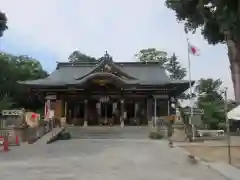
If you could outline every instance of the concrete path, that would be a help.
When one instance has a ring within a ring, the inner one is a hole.
[[[186,155],[182,149],[177,147],[169,149],[167,141],[162,141],[142,139],[86,139],[74,139],[76,140],[60,141],[47,145],[37,144],[27,149],[18,148],[13,150],[8,153],[0,153],[0,160],[1,162],[0,167],[1,180],[11,180],[15,179],[22,180],[28,180],[32,179],[39,180],[82,180],[91,179],[104,180],[108,179],[115,180],[129,179],[130,180],[177,180],[227,180],[216,171],[200,163],[196,165],[189,164],[187,160]]]

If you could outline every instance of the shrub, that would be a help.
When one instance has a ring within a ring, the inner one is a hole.
[[[149,137],[151,139],[162,139],[163,137],[163,135],[159,132],[150,132]]]
[[[67,140],[71,139],[71,134],[68,132],[63,132],[59,134],[58,140]]]

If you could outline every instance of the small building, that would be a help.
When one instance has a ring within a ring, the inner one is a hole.
[[[40,93],[45,96],[45,99],[51,104],[51,108],[54,109],[54,117],[58,119],[65,117],[68,124],[81,125],[87,124],[90,125],[117,125],[124,121],[124,125],[147,125],[155,117],[168,116],[175,112],[172,108],[171,104],[175,102],[177,97],[189,87],[189,82],[184,80],[170,80],[166,73],[164,68],[159,65],[158,62],[114,62],[112,58],[106,53],[99,61],[93,62],[59,62],[55,71],[46,78],[22,82],[19,83],[26,85],[33,91]]]

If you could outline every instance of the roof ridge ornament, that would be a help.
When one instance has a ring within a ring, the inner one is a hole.
[[[108,53],[106,49],[104,56],[103,55],[102,60],[105,60],[112,61],[112,58]]]

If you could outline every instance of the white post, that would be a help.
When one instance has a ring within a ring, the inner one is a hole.
[[[156,128],[157,114],[156,116],[157,108],[157,103],[156,105],[157,102],[155,96],[154,98],[154,127]]]
[[[230,127],[229,120],[227,114],[228,107],[227,106],[227,88],[225,88],[224,95],[224,102],[225,116],[226,124],[227,136],[228,152],[228,161],[230,165],[231,163],[231,148],[230,150],[231,146],[231,142],[230,131]]]
[[[192,140],[195,140],[195,128],[193,122],[192,124],[193,112],[193,104],[192,93],[192,89],[191,74],[191,62],[190,57],[189,46],[189,42],[187,37],[188,49],[188,63],[189,79],[189,91],[190,95],[189,93],[190,107],[190,111],[189,124],[193,125],[192,126]]]

